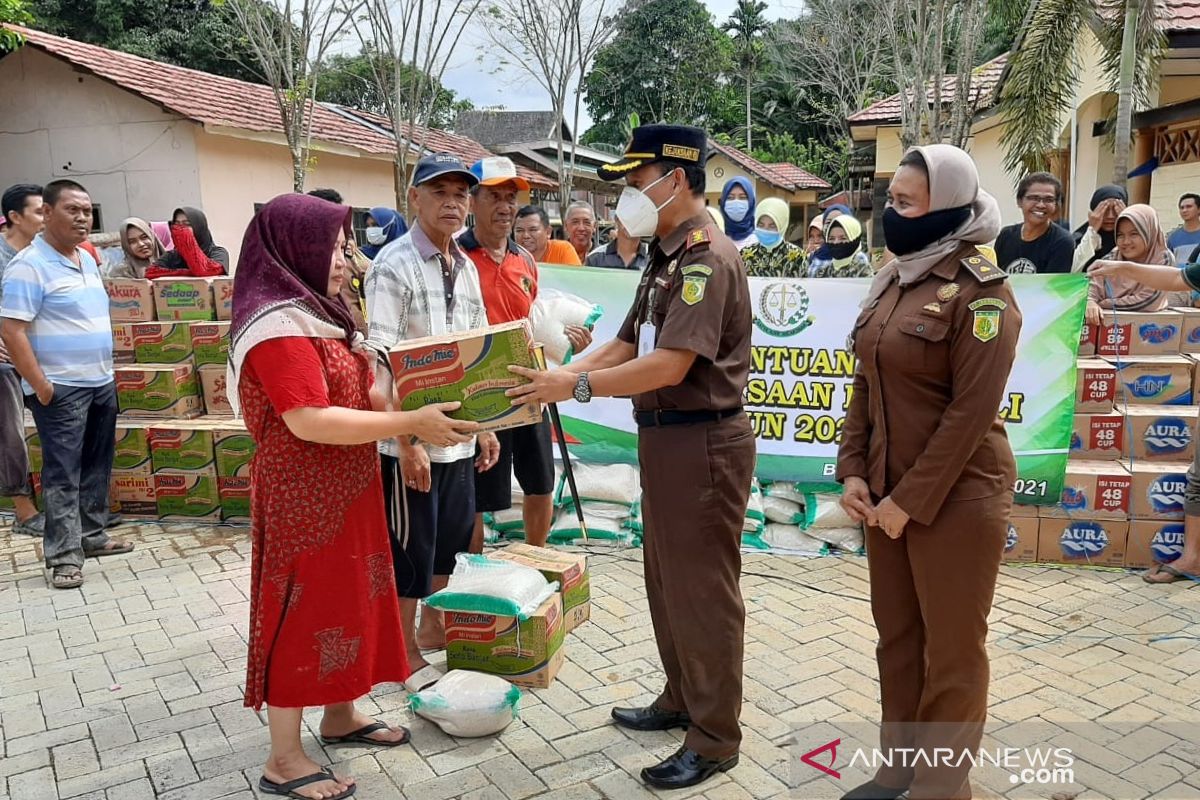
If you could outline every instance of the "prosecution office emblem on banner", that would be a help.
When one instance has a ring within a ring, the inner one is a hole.
[[[788,337],[803,331],[814,323],[814,317],[808,315],[809,297],[804,288],[791,282],[773,282],[766,285],[760,295],[758,312],[755,316],[755,324],[762,331],[775,337]]]

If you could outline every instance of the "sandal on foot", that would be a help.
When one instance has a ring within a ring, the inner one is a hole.
[[[95,558],[107,556],[125,554],[134,550],[134,544],[129,542],[123,542],[115,540],[109,540],[105,545],[99,548],[84,551],[86,557],[91,557]]]
[[[55,589],[72,589],[79,588],[83,585],[84,579],[82,571],[79,567],[67,565],[53,566],[50,581],[51,586]]]
[[[411,675],[403,684],[406,689],[411,693],[415,694],[436,684],[444,676],[443,672],[432,665],[427,665]]]
[[[1190,575],[1179,570],[1168,564],[1159,564],[1156,569],[1143,573],[1143,580],[1148,583],[1155,584],[1167,584],[1183,580],[1188,580],[1200,582],[1200,578]],[[1165,573],[1170,577],[1165,580],[1152,580],[1151,576],[1160,574]]]
[[[259,788],[262,793],[293,798],[300,800],[313,800],[309,797],[301,794],[295,790],[315,783],[327,781],[339,781],[329,769],[323,769],[318,772],[295,780],[281,783],[273,782],[264,775],[260,777]],[[352,784],[346,790],[326,800],[343,800],[354,795],[357,788],[356,784]]]
[[[327,745],[358,745],[388,747],[400,746],[409,742],[411,737],[408,729],[397,725],[396,730],[403,731],[403,736],[398,740],[390,741],[371,738],[370,734],[377,732],[394,730],[391,726],[379,719],[370,724],[345,735],[339,736],[332,736],[320,735],[320,741]]]

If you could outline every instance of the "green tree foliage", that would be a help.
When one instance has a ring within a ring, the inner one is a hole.
[[[734,44],[734,58],[736,69],[744,84],[745,115],[745,136],[748,147],[752,144],[753,138],[752,104],[753,99],[752,95],[764,49],[763,36],[769,26],[764,14],[768,5],[760,0],[738,0],[737,6],[728,21],[722,26],[722,30],[731,36]]]
[[[12,23],[22,25],[29,25],[32,21],[32,16],[29,11],[28,3],[24,0],[0,0],[0,23]],[[0,27],[0,55],[14,49],[20,45],[21,37],[14,32]]]
[[[368,49],[354,55],[340,54],[332,56],[327,60],[318,82],[316,99],[321,102],[330,102],[387,116],[386,102],[372,67],[372,59],[381,59],[385,57]],[[471,110],[474,106],[469,100],[459,99],[454,91],[439,85],[435,88],[437,93],[429,125],[436,128],[448,128],[460,111]],[[411,65],[403,65],[401,69],[401,84],[409,87],[412,75]],[[427,88],[431,79],[427,76],[423,76]],[[421,91],[422,96],[428,96],[430,91]],[[403,117],[408,111],[402,111]],[[389,97],[392,91],[389,87]]]

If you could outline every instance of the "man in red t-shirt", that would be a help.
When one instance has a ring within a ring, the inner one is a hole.
[[[474,263],[478,272],[489,324],[498,324],[527,318],[537,295],[538,266],[531,254],[509,238],[518,207],[518,192],[529,190],[529,182],[518,176],[513,161],[504,157],[490,157],[477,162],[471,169],[480,182],[471,190],[474,225],[458,238],[458,245]],[[525,496],[522,508],[527,542],[536,546],[545,546],[553,516],[554,466],[550,424],[545,414],[539,424],[497,432],[501,447],[500,458],[493,469],[476,472],[476,525],[471,550],[480,553],[483,542],[482,514],[511,508],[512,478],[514,472]],[[577,353],[591,343],[590,330],[568,326],[566,333]]]

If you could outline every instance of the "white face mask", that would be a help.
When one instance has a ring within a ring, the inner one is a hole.
[[[750,212],[750,204],[748,200],[738,199],[734,199],[726,201],[725,208],[725,212],[730,219],[736,222],[742,222]]]
[[[675,199],[674,195],[658,206],[646,195],[645,191],[660,183],[673,173],[669,172],[642,189],[626,186],[619,198],[615,214],[631,237],[651,237],[657,232],[659,211]]]
[[[379,226],[366,227],[365,236],[369,244],[377,246],[385,243],[387,238],[383,228]]]

